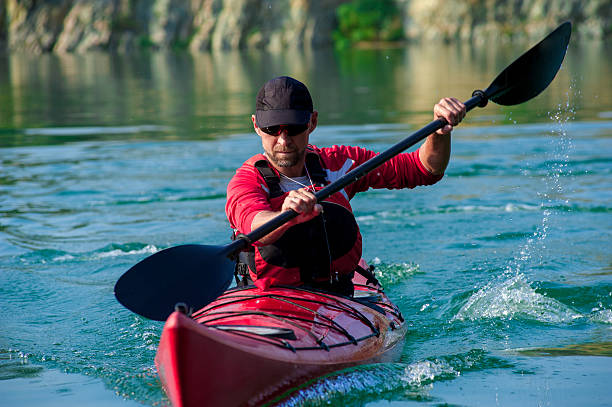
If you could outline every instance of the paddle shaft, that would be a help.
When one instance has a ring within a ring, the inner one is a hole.
[[[384,163],[428,136],[448,124],[445,119],[440,118],[431,122],[427,125],[386,150],[358,166],[337,180],[318,191],[314,194],[318,202],[320,202],[361,178]],[[230,256],[245,248],[251,243],[256,241],[267,235],[299,215],[296,211],[291,210],[282,213],[264,224],[250,233],[239,238],[230,244],[224,247],[222,253],[226,255]],[[476,91],[474,96],[465,102],[466,112],[471,110],[478,105],[484,106],[483,101],[486,101],[486,96],[481,92]]]

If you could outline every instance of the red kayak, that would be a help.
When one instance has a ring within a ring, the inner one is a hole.
[[[405,331],[403,319],[398,309],[386,296],[380,287],[365,285],[365,280],[359,276],[355,280],[355,296],[350,298],[307,289],[291,287],[274,287],[264,291],[254,287],[229,290],[213,302],[190,316],[180,312],[173,312],[166,321],[155,361],[162,384],[174,407],[203,406],[253,406],[273,400],[306,380],[334,371],[360,364],[393,361],[399,356]]]

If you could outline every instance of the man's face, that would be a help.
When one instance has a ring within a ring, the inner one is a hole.
[[[254,116],[253,121],[257,134],[261,137],[264,150],[267,157],[274,166],[280,170],[281,168],[292,169],[294,166],[300,173],[304,164],[305,151],[309,141],[309,135],[314,129],[315,124],[312,115],[307,127],[303,132],[291,136],[287,128],[281,127],[281,131],[276,135],[271,135],[265,132],[260,128],[256,124]]]

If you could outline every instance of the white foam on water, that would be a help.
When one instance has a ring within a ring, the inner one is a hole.
[[[379,258],[376,258],[370,263],[376,266],[374,273],[376,278],[378,278],[383,286],[389,286],[405,280],[408,277],[418,273],[420,270],[419,265],[411,263],[389,264],[382,263]]]
[[[362,216],[358,216],[357,215],[356,220],[358,223],[371,222],[377,220],[377,217],[373,215],[364,215]]]
[[[540,206],[524,204],[517,204],[509,203],[505,205],[504,210],[506,212],[528,211],[540,210]]]
[[[73,255],[68,254],[64,254],[64,255],[59,256],[52,259],[52,261],[56,262],[60,262],[72,260],[75,258]]]
[[[475,212],[511,212],[528,211],[532,211],[539,210],[541,206],[526,204],[508,203],[502,206],[484,205],[464,205],[449,207],[444,209],[443,212],[449,213],[454,212],[464,212],[468,213]]]
[[[611,324],[612,326],[612,310],[608,309],[600,309],[602,310],[597,310],[592,313],[589,317],[591,321],[601,323],[607,324]]]
[[[160,249],[153,245],[149,244],[139,249],[130,250],[127,248],[119,248],[115,245],[110,247],[116,247],[111,250],[109,247],[103,248],[100,252],[75,254],[65,253],[57,255],[50,260],[53,262],[66,262],[74,260],[95,260],[125,256],[149,254],[154,254],[160,250]],[[43,265],[48,262],[44,259],[40,260]]]
[[[363,215],[356,217],[358,223],[366,223],[373,224],[377,222],[389,223],[400,222],[405,222],[406,216],[413,216],[432,213],[480,213],[485,212],[489,213],[510,212],[531,212],[541,210],[542,205],[510,203],[499,205],[463,205],[449,206],[421,208],[409,211],[398,210],[392,211],[380,211],[374,214]]]
[[[437,360],[435,361],[426,360],[414,363],[407,366],[404,371],[404,375],[400,377],[402,381],[411,387],[421,386],[432,382],[436,379],[442,377],[455,376],[459,376],[460,372],[455,369],[449,364],[446,362]]]
[[[99,253],[94,256],[94,259],[110,258],[114,257],[125,256],[137,255],[148,254],[154,254],[160,250],[155,246],[150,244],[140,249],[125,251],[121,249],[116,249],[106,252]]]

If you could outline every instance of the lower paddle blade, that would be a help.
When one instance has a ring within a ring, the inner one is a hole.
[[[522,103],[538,95],[551,83],[558,71],[564,58],[569,43],[571,32],[571,23],[566,21],[539,43],[525,53],[499,74],[485,92],[488,99],[500,105],[514,105]]]
[[[235,263],[226,256],[226,247],[220,246],[192,245],[183,245],[166,249],[146,258],[131,268],[119,278],[115,286],[115,296],[120,303],[130,310],[140,315],[153,320],[164,321],[174,311],[176,303],[184,303],[194,310],[198,310],[214,300],[229,287],[233,276]]]

